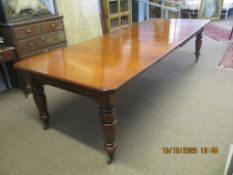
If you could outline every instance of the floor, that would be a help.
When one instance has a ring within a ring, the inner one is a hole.
[[[233,71],[216,67],[218,63],[231,42],[220,42],[204,37],[202,51],[199,62],[195,64],[194,49],[195,40],[192,40],[183,47],[178,49],[169,55],[162,61],[132,81],[122,89],[122,94],[119,98],[117,113],[118,117],[118,123],[117,142],[119,146],[116,155],[115,161],[110,165],[106,165],[106,155],[102,149],[103,142],[100,131],[97,105],[90,99],[48,86],[45,87],[51,116],[51,129],[44,131],[38,118],[38,114],[31,96],[27,100],[19,89],[11,89],[0,94],[0,175],[7,175],[66,175],[110,175],[172,175],[178,175],[182,174],[191,175],[219,175],[223,173],[229,146],[233,141],[233,134],[232,130],[233,122],[233,108],[232,104],[233,90]],[[163,147],[194,147],[198,149],[197,154],[163,154]],[[218,148],[218,154],[201,154],[200,150],[202,146]]]
[[[233,16],[229,16],[228,19],[228,20],[213,21],[214,23],[220,26],[228,29],[231,30],[233,25]]]

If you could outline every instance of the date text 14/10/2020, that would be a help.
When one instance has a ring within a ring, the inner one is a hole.
[[[165,154],[199,154],[197,153],[204,154],[218,154],[219,152],[219,148],[215,146],[208,147],[206,146],[202,146],[200,147],[162,147],[162,153]]]

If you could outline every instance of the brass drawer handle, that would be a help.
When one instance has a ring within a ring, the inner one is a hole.
[[[30,42],[27,44],[31,47],[33,47],[34,46],[34,42]]]
[[[53,23],[51,24],[50,25],[51,28],[55,28],[56,25]]]
[[[46,39],[46,37],[41,37],[41,38],[44,42]]]
[[[27,29],[25,29],[26,34],[27,33],[31,33],[33,31],[29,28]]]
[[[58,37],[54,37],[53,39],[54,41],[58,41],[59,38]]]

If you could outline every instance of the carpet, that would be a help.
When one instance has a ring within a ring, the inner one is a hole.
[[[227,42],[218,43],[208,37],[204,37],[199,63],[195,63],[194,49],[195,39],[193,39],[185,45],[166,56],[160,63],[156,64],[121,89],[121,94],[118,99],[117,117],[119,121],[117,127],[117,142],[119,146],[113,164],[106,165],[106,155],[103,148],[103,141],[99,124],[98,107],[93,100],[45,85],[45,92],[47,96],[49,112],[51,116],[51,128],[45,131],[42,129],[37,110],[31,95],[26,100],[20,90],[14,89],[0,93],[0,175],[122,175],[222,175],[229,149],[229,145],[233,143],[233,134],[232,130],[233,122],[232,112],[233,80],[231,71],[220,71],[216,68],[216,64],[229,46]],[[198,154],[176,154],[164,155],[161,148],[168,146],[187,146],[194,147],[205,146],[209,147],[216,146],[220,149],[218,154],[201,154],[200,148]]]
[[[231,45],[227,50],[220,62],[218,66],[221,67],[225,68],[229,68],[233,69],[233,44],[231,44]]]
[[[223,28],[212,23],[209,23],[204,29],[204,30],[203,34],[215,40],[219,41],[222,40],[226,40],[224,41],[228,40],[228,39],[230,35],[230,30],[229,30],[225,28]]]

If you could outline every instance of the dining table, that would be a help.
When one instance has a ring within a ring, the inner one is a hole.
[[[206,19],[153,19],[138,23],[134,23],[129,26],[114,31],[76,44],[43,53],[17,62],[14,66],[25,85],[27,93],[32,93],[36,105],[38,109],[40,118],[43,122],[44,129],[49,128],[49,121],[50,117],[47,106],[46,97],[44,89],[44,85],[49,85],[63,89],[94,99],[99,107],[100,124],[103,135],[104,144],[104,148],[108,155],[108,163],[112,163],[117,145],[115,138],[116,137],[117,115],[116,116],[117,99],[121,94],[119,90],[124,87],[128,82],[132,81],[141,74],[160,61],[176,49],[184,45],[190,40],[195,37],[194,43],[195,47],[194,54],[194,61],[198,62],[199,57],[202,44],[202,33],[204,28],[210,21]],[[139,107],[143,108],[143,104]]]

